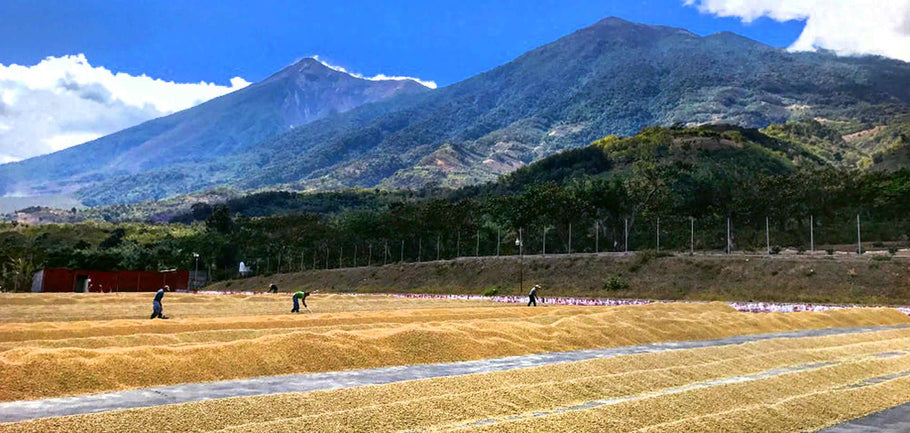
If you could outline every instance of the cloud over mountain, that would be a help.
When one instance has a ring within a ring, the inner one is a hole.
[[[380,74],[370,77],[365,76],[359,73],[349,71],[343,67],[331,64],[322,59],[318,56],[312,56],[312,58],[318,61],[328,68],[351,75],[352,76],[372,81],[385,81],[392,80],[396,81],[405,80],[411,80],[431,89],[435,89],[438,87],[436,82],[428,80],[423,80],[419,78],[404,76],[391,76],[384,74]]]
[[[777,21],[805,20],[806,24],[802,33],[790,48],[797,51],[806,51],[822,48],[831,50],[844,55],[872,54],[910,61],[910,0],[698,0],[683,0],[686,5],[697,7],[702,12],[724,17],[739,17],[746,23],[765,16]]]
[[[145,121],[194,106],[213,98],[247,86],[249,82],[239,77],[232,78],[230,87],[210,83],[178,83],[156,79],[143,75],[136,76],[91,65],[83,54],[58,57],[48,57],[36,65],[30,66],[0,64],[0,164],[59,150],[94,139]]]

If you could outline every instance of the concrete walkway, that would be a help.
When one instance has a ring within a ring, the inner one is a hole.
[[[818,433],[903,433],[910,432],[910,404],[903,405],[874,414],[822,430]]]
[[[713,340],[670,342],[612,348],[550,353],[451,363],[415,365],[335,372],[266,377],[227,381],[166,386],[80,396],[0,403],[0,422],[12,422],[39,418],[92,413],[232,397],[242,397],[294,392],[306,392],[372,385],[430,378],[501,371],[560,363],[629,355],[732,345],[765,340],[787,338],[801,338],[869,332],[910,327],[910,325],[875,327],[833,328],[737,336]]]

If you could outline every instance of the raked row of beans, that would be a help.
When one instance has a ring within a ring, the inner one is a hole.
[[[845,304],[778,303],[768,302],[726,302],[726,304],[739,311],[757,313],[779,312],[783,313],[798,312],[820,312],[841,309],[870,307],[861,305]],[[545,304],[583,306],[607,306],[644,305],[659,302],[687,302],[685,301],[666,301],[638,299],[591,298],[572,297],[539,297],[538,300]],[[429,299],[472,300],[480,301],[485,300],[493,302],[522,304],[528,302],[528,296],[492,296],[453,294],[412,294],[402,293],[380,294],[339,293],[339,295],[358,296],[378,295],[405,298]],[[237,294],[246,295],[257,295],[264,293],[250,291],[240,292],[218,291],[195,291],[191,293],[219,295]],[[910,316],[910,306],[901,306],[899,307],[890,307]]]

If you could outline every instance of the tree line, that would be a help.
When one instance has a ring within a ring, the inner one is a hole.
[[[910,171],[862,172],[825,167],[799,169],[778,174],[749,171],[704,171],[685,163],[638,160],[622,176],[586,175],[516,185],[504,183],[451,191],[388,194],[370,189],[346,194],[343,206],[332,206],[329,211],[253,217],[242,206],[233,209],[228,204],[196,206],[182,221],[167,224],[86,222],[75,224],[36,226],[6,223],[0,226],[0,284],[6,288],[28,288],[33,271],[47,266],[104,270],[194,268],[193,252],[200,254],[200,269],[208,269],[214,279],[235,278],[241,260],[256,274],[440,259],[475,255],[516,254],[519,230],[525,254],[609,251],[633,250],[656,249],[659,232],[661,249],[687,251],[694,244],[695,250],[725,250],[728,217],[732,223],[734,249],[761,252],[766,248],[765,223],[770,223],[771,245],[807,249],[809,245],[809,225],[812,220],[815,246],[856,243],[856,216],[862,219],[863,241],[907,241],[910,230]],[[294,201],[326,200],[318,194],[300,194]]]

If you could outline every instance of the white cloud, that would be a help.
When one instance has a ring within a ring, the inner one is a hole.
[[[60,150],[96,139],[104,135],[103,134],[93,133],[75,132],[73,133],[66,133],[54,135],[43,139],[42,141],[54,151]]]
[[[431,89],[435,89],[439,86],[433,81],[423,80],[415,77],[399,76],[390,76],[383,74],[379,74],[371,77],[367,77],[361,74],[349,71],[343,67],[330,64],[320,58],[317,54],[311,57],[318,61],[328,68],[351,75],[358,78],[374,81],[383,81],[394,80],[398,81],[405,80],[411,80]]]
[[[843,55],[853,55],[872,54],[910,61],[910,0],[684,0],[685,5],[697,7],[699,11],[723,17],[738,17],[747,23],[764,16],[777,21],[805,20],[806,24],[802,33],[789,49],[797,51],[807,51],[819,48],[829,49]]]
[[[34,66],[8,65],[0,64],[0,163],[9,162],[59,150],[103,136],[148,120],[188,108],[213,98],[247,86],[249,82],[239,77],[232,78],[230,86],[222,86],[212,83],[178,83],[156,79],[143,75],[135,76],[124,73],[115,73],[103,67],[92,67],[83,54],[70,56],[49,57]]]

